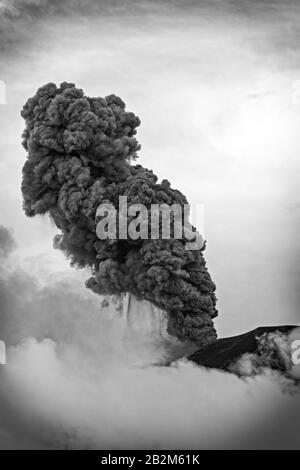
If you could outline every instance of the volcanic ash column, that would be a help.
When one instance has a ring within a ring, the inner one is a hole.
[[[128,209],[132,204],[143,204],[149,212],[152,204],[177,204],[183,207],[187,202],[185,196],[172,188],[167,180],[160,182],[153,172],[139,165],[133,164],[140,146],[135,136],[141,120],[131,112],[126,112],[124,102],[113,94],[103,98],[89,98],[73,84],[63,83],[58,87],[52,82],[38,89],[35,96],[28,100],[21,113],[27,125],[23,135],[23,144],[28,153],[28,157],[24,165],[22,187],[25,213],[29,216],[48,213],[62,234],[55,237],[55,246],[64,251],[74,266],[91,268],[92,276],[87,282],[87,287],[99,294],[110,295],[132,294],[139,300],[146,300],[168,314],[168,332],[183,340],[188,340],[202,346],[217,339],[212,319],[217,315],[215,291],[215,286],[206,267],[203,251],[205,246],[199,249],[186,249],[187,238],[153,239],[114,239],[99,240],[96,233],[96,212],[99,205],[105,202],[119,208],[119,196],[127,196]]]

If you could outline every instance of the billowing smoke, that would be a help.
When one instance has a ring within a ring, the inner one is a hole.
[[[296,328],[289,333],[284,333],[277,331],[263,334],[262,336],[257,339],[258,345],[256,353],[246,353],[238,360],[230,365],[230,371],[241,376],[253,376],[264,373],[267,371],[276,370],[277,374],[280,374],[294,381],[295,385],[299,385],[300,373],[300,369],[298,361],[293,361],[293,344],[299,340],[300,336],[300,328]]]
[[[135,240],[129,239],[101,240],[97,237],[95,216],[97,208],[101,203],[109,203],[118,208],[119,196],[127,196],[128,206],[135,204],[144,204],[149,212],[151,204],[178,204],[182,207],[187,201],[184,195],[172,188],[166,179],[160,183],[152,171],[141,166],[132,164],[140,147],[135,135],[140,122],[137,116],[125,110],[125,104],[119,97],[112,95],[102,98],[90,98],[72,84],[64,83],[58,88],[55,84],[49,83],[38,90],[35,96],[29,99],[23,108],[22,115],[26,122],[23,144],[28,153],[28,158],[24,166],[22,188],[25,212],[29,216],[47,213],[63,234],[56,237],[55,245],[65,252],[75,266],[92,268],[92,275],[86,285],[96,293],[107,295],[119,295],[128,292],[140,300],[145,299],[168,314],[168,330],[181,339],[190,340],[201,346],[216,339],[213,318],[217,315],[215,291],[215,286],[210,277],[203,254],[204,246],[196,250],[187,250],[185,235],[180,239]]]
[[[130,310],[132,318],[129,323],[115,305],[100,306],[97,298],[81,284],[81,279],[68,273],[45,273],[43,278],[33,276],[34,260],[28,260],[27,270],[21,268],[17,256],[12,250],[15,245],[10,231],[0,226],[0,250],[3,254],[0,266],[0,338],[7,343],[7,364],[0,367],[0,449],[75,449],[135,449],[140,448],[161,449],[238,448],[299,448],[299,387],[295,384],[299,376],[299,369],[291,364],[287,352],[291,342],[300,337],[297,331],[289,338],[278,335],[268,335],[262,343],[266,358],[273,357],[274,346],[289,373],[289,377],[270,370],[267,363],[261,364],[257,355],[245,356],[233,367],[238,375],[200,367],[185,359],[180,359],[167,367],[161,366],[168,355],[166,350],[167,340],[171,347],[161,315],[146,302],[134,302]]]

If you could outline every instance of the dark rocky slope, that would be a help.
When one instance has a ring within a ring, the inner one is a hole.
[[[209,368],[214,368],[229,371],[233,363],[240,359],[243,354],[257,354],[258,356],[262,353],[259,347],[259,340],[263,335],[276,332],[288,335],[290,333],[294,330],[300,327],[289,325],[283,326],[274,326],[260,327],[241,335],[220,339],[198,350],[188,357],[189,359],[199,365]],[[279,363],[279,361],[273,360],[274,368],[281,369],[285,367]]]

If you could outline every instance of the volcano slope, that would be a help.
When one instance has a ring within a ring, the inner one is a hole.
[[[280,326],[271,326],[259,327],[249,332],[236,336],[219,339],[212,343],[198,350],[187,358],[197,364],[204,367],[218,369],[225,371],[233,371],[239,375],[243,375],[233,365],[245,355],[252,355],[257,370],[266,367],[283,373],[287,373],[291,365],[291,360],[292,354],[284,356],[282,348],[282,342],[288,344],[288,340],[292,333],[299,329],[300,332],[300,326],[290,325],[284,325]],[[278,338],[282,339],[279,342]]]

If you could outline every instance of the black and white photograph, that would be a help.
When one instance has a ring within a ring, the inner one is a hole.
[[[94,465],[120,465],[131,469],[142,464],[200,466],[203,451],[300,450],[300,156],[300,0],[0,0],[0,451],[96,451]]]

